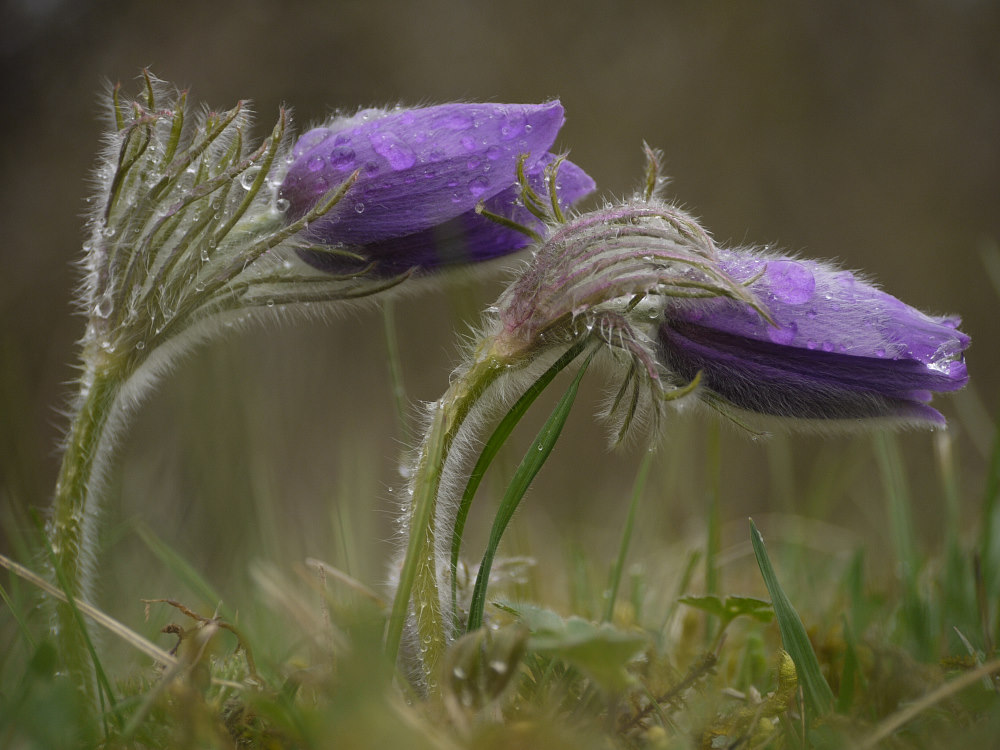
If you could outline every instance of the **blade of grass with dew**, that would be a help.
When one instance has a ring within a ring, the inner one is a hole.
[[[920,596],[918,578],[921,562],[918,555],[911,509],[912,499],[905,479],[903,458],[896,437],[886,432],[874,436],[875,452],[883,479],[886,496],[889,528],[897,560],[902,569],[903,585],[903,622],[913,640],[918,658],[925,661],[933,659],[934,648],[927,604]]]
[[[935,598],[936,602],[935,632],[940,632],[950,624],[969,631],[978,624],[978,619],[973,572],[967,556],[961,545],[962,520],[959,479],[955,464],[953,449],[953,436],[947,431],[940,431],[934,435],[934,444],[942,492],[945,502],[944,560],[943,585],[939,596]]]
[[[855,680],[859,677],[864,679],[860,672],[856,640],[846,613],[842,617],[842,623],[845,648],[843,668],[841,673],[839,693],[835,709],[838,713],[846,715],[850,710],[854,702],[855,694]]]
[[[177,660],[173,656],[116,620],[84,601],[77,601],[78,608],[96,623],[138,650],[149,656],[160,665],[171,665]],[[66,601],[66,593],[23,566],[0,554],[0,567],[5,568],[47,594],[61,601]]]
[[[580,368],[576,376],[529,448],[517,469],[505,493],[493,523],[487,547],[481,562],[473,592],[468,623],[469,632],[481,627],[490,572],[500,540],[511,518],[533,479],[546,461],[559,437],[573,404],[583,377],[593,357],[592,353]]]
[[[603,621],[608,622],[612,621],[616,601],[627,554],[631,539],[637,508],[645,487],[653,459],[653,453],[647,451],[640,465],[634,484],[628,512],[623,530],[619,551],[612,573],[606,609],[604,613]]]
[[[581,353],[588,343],[584,340],[574,345],[561,356],[524,393],[498,424],[494,431],[485,444],[475,465],[471,472],[460,502],[455,521],[451,552],[452,608],[456,612],[457,592],[456,584],[458,563],[463,534],[472,501],[485,474],[494,459],[517,425],[533,403],[557,375]]]
[[[820,669],[818,661],[800,617],[781,587],[767,554],[762,536],[751,518],[750,523],[752,545],[761,574],[771,597],[784,648],[793,659],[805,696],[808,707],[817,715],[828,714],[834,705],[834,696]]]
[[[705,570],[705,592],[709,595],[716,595],[719,589],[718,556],[721,545],[721,522],[720,505],[721,483],[721,427],[714,421],[708,426],[706,471],[707,477],[708,511],[706,539]],[[711,617],[706,620],[705,637],[707,645],[713,638],[714,621]]]

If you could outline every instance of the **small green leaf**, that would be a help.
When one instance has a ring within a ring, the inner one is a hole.
[[[602,688],[612,692],[622,690],[633,682],[626,669],[628,662],[648,644],[647,636],[641,632],[621,630],[609,624],[596,624],[577,616],[566,618],[534,604],[498,604],[501,609],[517,616],[532,631],[527,647],[531,651],[560,659],[577,668]]]
[[[723,600],[716,596],[708,595],[706,596],[686,596],[679,599],[680,603],[699,609],[728,622],[740,616],[748,616],[760,622],[769,622],[775,617],[771,602],[751,597],[733,596],[728,596]]]
[[[761,573],[772,600],[784,647],[794,662],[804,692],[807,705],[817,716],[830,713],[834,703],[834,696],[820,669],[818,661],[803,624],[799,616],[781,587],[766,552],[762,536],[751,519],[751,541]]]

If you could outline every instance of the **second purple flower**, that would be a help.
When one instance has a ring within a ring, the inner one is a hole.
[[[743,249],[719,251],[718,267],[752,293],[772,319],[770,323],[746,303],[717,297],[670,304],[658,334],[665,367],[685,381],[701,372],[702,397],[725,412],[729,406],[750,414],[813,421],[816,425],[878,418],[904,424],[944,426],[944,417],[928,404],[933,393],[959,390],[969,380],[963,355],[970,338],[957,329],[959,318],[928,316],[851,273],[823,263]]]
[[[289,218],[299,218],[323,196],[358,170],[358,181],[334,209],[310,226],[307,239],[318,244],[341,247],[357,256],[302,250],[301,258],[316,268],[333,273],[353,273],[366,268],[373,277],[389,277],[415,268],[420,272],[480,262],[514,252],[527,244],[527,237],[475,213],[480,201],[492,213],[503,215],[531,228],[540,228],[540,222],[517,203],[516,167],[520,156],[526,154],[525,170],[530,184],[540,192],[547,192],[543,169],[555,158],[549,151],[565,118],[559,101],[536,105],[479,103],[455,103],[418,109],[366,110],[304,133],[293,149],[292,161],[279,191],[289,203]],[[564,160],[555,177],[560,203],[567,207],[594,190],[594,181],[576,165]]]

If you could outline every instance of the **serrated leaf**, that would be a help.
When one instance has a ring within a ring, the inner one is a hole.
[[[704,596],[686,596],[679,599],[680,603],[699,609],[728,622],[740,616],[748,616],[760,622],[769,622],[775,617],[771,602],[753,597],[733,596],[727,596],[724,600],[714,595]]]

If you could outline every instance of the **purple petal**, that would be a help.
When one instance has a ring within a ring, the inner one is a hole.
[[[506,255],[527,245],[530,239],[522,233],[502,226],[471,210],[432,228],[401,237],[396,237],[366,245],[361,251],[367,260],[361,262],[326,253],[304,251],[299,254],[307,263],[323,271],[339,274],[357,272],[374,260],[376,266],[369,274],[375,277],[390,277],[414,268],[424,271],[445,267],[481,262]],[[556,178],[556,187],[561,206],[565,209],[594,190],[595,182],[581,168],[565,160],[560,166]],[[539,220],[522,206],[517,205],[518,189],[512,185],[484,202],[487,210],[537,230],[542,229]],[[541,196],[548,197],[542,169],[555,158],[550,153],[526,171],[529,183]]]
[[[739,408],[762,414],[813,419],[839,419],[891,417],[939,423],[944,419],[926,404],[934,392],[959,390],[969,379],[962,355],[970,338],[956,329],[960,319],[930,317],[850,273],[818,262],[773,256],[746,250],[720,250],[719,267],[737,282],[744,282],[773,321],[773,325],[750,305],[720,297],[675,304],[669,311],[659,336],[666,366],[687,380],[700,370],[707,390]]]
[[[771,257],[745,251],[720,250],[721,269],[738,282],[752,281],[749,287],[777,325],[771,325],[749,306],[721,298],[700,301],[675,311],[676,317],[714,329],[796,348],[892,360],[913,359],[931,368],[948,369],[970,342],[968,336],[956,330],[958,318],[935,318],[920,312],[847,271],[841,271],[815,261]]]
[[[814,420],[887,418],[943,424],[943,419],[938,412],[925,404],[931,390],[956,390],[964,384],[912,360],[896,361],[790,347],[722,332],[695,324],[669,321],[660,328],[659,337],[664,364],[683,381],[690,381],[700,370],[704,387],[730,404],[750,412],[779,417]]]
[[[363,112],[347,121],[305,133],[293,151],[294,160],[284,180],[280,194],[290,202],[289,216],[294,219],[304,214],[320,196],[347,178],[356,169],[361,175],[342,202],[310,228],[315,239],[332,244],[367,245],[392,238],[402,237],[441,225],[473,209],[477,203],[510,188],[520,154],[530,154],[529,165],[548,152],[565,118],[559,101],[539,105],[499,104],[451,104],[385,113]]]

